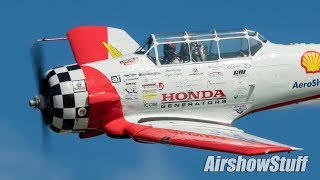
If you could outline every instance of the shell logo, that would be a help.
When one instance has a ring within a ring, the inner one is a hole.
[[[307,74],[310,73],[316,73],[320,72],[320,53],[316,51],[308,51],[304,53],[301,58],[301,65],[304,69],[305,68]]]

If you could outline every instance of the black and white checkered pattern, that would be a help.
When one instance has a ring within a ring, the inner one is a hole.
[[[88,92],[85,83],[85,77],[82,70],[78,64],[72,64],[74,65],[64,66],[49,70],[45,75],[45,77],[48,81],[51,87],[50,92],[50,98],[53,105],[53,117],[49,120],[51,129],[55,131],[60,133],[65,132],[80,132],[84,131],[87,127],[89,118],[88,99]]]

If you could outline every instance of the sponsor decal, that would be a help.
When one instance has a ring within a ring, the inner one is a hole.
[[[189,80],[185,79],[184,80],[174,81],[173,84],[175,84],[175,87],[184,87],[184,84]]]
[[[246,109],[247,111],[247,105],[236,105],[232,107],[232,110],[238,113],[238,114],[242,114]]]
[[[305,70],[307,74],[312,73],[312,74],[320,72],[320,53],[316,51],[308,51],[304,53],[301,58],[301,65]]]
[[[191,80],[185,79],[180,81],[174,82],[173,82],[176,86],[174,87],[180,88],[184,87],[186,88],[191,87],[198,86],[202,80],[203,79],[195,79]]]
[[[143,101],[144,107],[147,108],[157,107],[157,102],[151,102]]]
[[[117,76],[111,76],[111,82],[113,83],[117,83],[121,82],[121,80],[120,75],[115,75]]]
[[[157,89],[150,89],[148,90],[142,90],[143,95],[144,94],[153,93],[157,93]]]
[[[157,89],[157,83],[145,83],[147,84],[142,84],[142,87],[145,89]]]
[[[203,169],[204,172],[225,172],[223,171],[232,172],[287,172],[285,173],[292,172],[306,172],[307,164],[309,156],[300,156],[293,158],[282,157],[275,155],[267,158],[252,158],[240,156],[236,158],[223,158],[220,156],[208,156]]]
[[[242,77],[245,76],[246,70],[235,70],[233,74],[233,75],[237,77],[242,76]]]
[[[85,115],[86,115],[87,111],[86,108],[82,108],[84,107],[78,109],[77,114],[81,117]]]
[[[251,67],[251,65],[247,63],[244,63],[240,64],[231,64],[226,67],[229,69],[247,69]]]
[[[138,78],[124,78],[123,81],[124,82],[137,81],[138,81]]]
[[[199,72],[199,69],[197,68],[193,68],[192,73],[189,74],[190,76],[203,75],[203,72]]]
[[[218,89],[220,90],[213,90],[215,91],[210,90],[206,90],[191,92],[186,92],[170,93],[162,94],[162,101],[166,102],[167,101],[174,101],[193,100],[205,99],[220,98],[224,98],[226,97],[222,90]]]
[[[136,85],[138,83],[136,82],[129,82],[127,83],[124,84],[128,86],[132,85]]]
[[[102,41],[102,43],[104,46],[106,48],[113,58],[119,57],[122,56],[122,53],[110,44],[106,43],[107,42]]]
[[[163,90],[164,88],[164,83],[160,82],[157,84],[158,90]]]
[[[235,100],[242,100],[247,98],[248,93],[246,89],[244,88],[238,88],[240,89],[236,89],[233,97]]]
[[[135,87],[128,87],[124,90],[129,94],[136,94],[137,92],[137,88]]]
[[[133,73],[128,73],[130,74],[126,74],[122,75],[125,76],[123,78],[123,82],[127,82],[126,83],[134,81],[132,82],[134,82],[138,81],[138,77],[136,76],[139,74]]]
[[[152,98],[156,98],[157,96],[157,94],[155,93],[146,93],[148,94],[143,94],[143,98],[152,99]]]
[[[86,91],[86,87],[85,82],[84,80],[80,80],[76,81],[72,81],[72,85],[73,85],[74,92],[81,92]]]
[[[209,75],[209,77],[213,78],[218,77],[222,77],[223,76],[223,72],[210,72]]]
[[[139,79],[136,77],[127,77],[129,78],[124,78],[123,81],[124,82],[136,81]]]
[[[131,93],[127,92],[127,94],[125,96],[125,100],[130,101],[134,100],[138,100],[139,99],[138,95],[139,94],[134,92],[134,91],[129,92]]]
[[[223,91],[219,89],[217,90],[206,90],[191,92],[193,91],[187,92],[168,93],[162,94],[161,108],[171,108],[188,107],[192,107],[212,105],[222,104],[226,103],[226,97]]]
[[[146,89],[155,89],[162,90],[164,87],[164,83],[160,82],[158,83],[147,83],[142,85],[143,88]]]
[[[171,69],[166,69],[165,72],[165,76],[168,77],[177,77],[181,75],[182,75],[182,69],[178,68],[175,68]]]
[[[225,82],[219,82],[211,81],[207,81],[207,87],[215,86],[218,85],[225,84]]]
[[[133,96],[130,94],[128,95],[126,95],[125,100],[129,101],[138,100],[139,99],[138,96]]]
[[[136,64],[142,62],[137,58],[139,57],[136,57],[128,59],[124,60],[122,60],[121,59],[120,64],[126,65],[124,66],[128,65],[131,65]]]
[[[140,75],[138,76],[150,76],[159,75],[162,73],[158,72],[143,72],[138,74]]]
[[[138,75],[139,74],[132,73],[128,73],[130,74],[125,74],[122,76],[127,77],[134,77]]]
[[[312,81],[300,83],[298,82],[294,82],[293,87],[292,85],[292,89],[299,89],[303,88],[316,87],[320,85],[320,79],[313,79]]]

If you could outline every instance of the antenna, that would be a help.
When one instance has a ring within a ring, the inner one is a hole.
[[[67,37],[53,38],[47,38],[43,37],[45,38],[35,40],[38,42],[49,41],[57,41],[64,40],[68,40],[68,38]]]

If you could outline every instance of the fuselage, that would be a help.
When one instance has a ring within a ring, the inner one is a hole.
[[[173,64],[162,66],[157,66],[147,55],[134,54],[123,56],[117,58],[86,64],[83,66],[90,66],[100,71],[111,80],[119,95],[120,95],[122,107],[125,119],[130,121],[137,122],[142,119],[148,122],[148,118],[162,120],[173,118],[182,119],[190,119],[190,121],[209,121],[229,124],[234,120],[251,112],[277,107],[315,98],[319,95],[320,84],[317,73],[307,73],[305,68],[301,67],[301,58],[304,53],[311,50],[320,50],[320,46],[313,44],[305,44],[283,45],[275,44],[268,42],[253,56],[247,57],[224,59],[214,61],[193,63]]]

